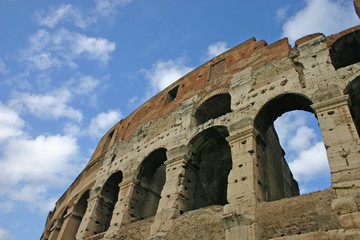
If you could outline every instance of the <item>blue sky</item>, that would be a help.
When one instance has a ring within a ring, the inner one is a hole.
[[[322,32],[328,35],[358,24],[351,0],[306,0],[292,1],[278,0],[240,1],[230,0],[218,1],[104,0],[52,1],[40,0],[0,0],[0,167],[2,171],[0,178],[0,239],[40,239],[48,211],[52,210],[56,201],[80,172],[90,158],[101,136],[115,123],[129,114],[146,100],[183,75],[220,53],[252,37],[271,43],[287,36],[292,44],[298,38],[310,33]],[[301,192],[309,192],[329,186],[328,168],[321,138],[314,116],[298,112],[285,114],[275,123],[285,152],[295,177],[300,181]],[[312,169],[307,168],[310,157]]]

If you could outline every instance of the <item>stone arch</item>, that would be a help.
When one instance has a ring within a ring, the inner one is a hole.
[[[73,209],[74,220],[71,225],[72,225],[72,229],[71,227],[68,232],[69,239],[75,239],[78,230],[81,222],[86,212],[87,208],[87,202],[89,198],[89,194],[90,190],[86,190],[81,196],[75,204],[75,205]]]
[[[358,76],[358,77],[351,81],[346,87],[344,91],[344,95],[349,95],[349,102],[350,100],[349,108],[358,134],[360,137],[360,76]]]
[[[360,30],[356,30],[345,35],[336,40],[332,45],[330,49],[330,57],[332,61],[332,63],[335,69],[337,69],[351,65],[355,63],[360,62]]]
[[[229,135],[227,127],[223,126],[214,126],[199,133],[192,138],[189,143],[192,153],[190,162],[197,171],[196,174],[196,180],[193,194],[193,198],[192,210],[213,205],[223,205],[227,204],[227,190],[228,176],[232,166],[231,150],[229,144],[226,139]]]
[[[296,93],[287,93],[275,97],[268,101],[259,111],[254,120],[254,126],[258,133],[256,150],[257,158],[257,188],[262,194],[262,200],[269,201],[277,200],[283,198],[295,196],[300,194],[297,181],[294,179],[292,174],[284,157],[284,151],[280,145],[278,137],[273,125],[274,121],[283,114],[295,110],[302,110],[315,114],[311,106],[313,103],[307,96]]]
[[[104,232],[109,228],[114,209],[115,205],[118,200],[119,190],[119,185],[123,179],[123,175],[122,171],[118,171],[112,174],[111,174],[105,182],[100,191],[100,193],[97,197],[98,200],[96,202],[92,213],[90,218],[92,219],[93,225],[90,233],[89,234],[90,236],[98,234]]]
[[[165,163],[167,159],[166,155],[167,149],[163,148],[158,148],[150,153],[141,163],[136,178],[138,182],[137,185],[138,185],[135,198],[138,206],[133,213],[136,219],[141,219],[149,217],[154,216],[156,213],[161,196],[161,192],[166,180]]]
[[[195,120],[197,125],[200,125],[208,121],[208,120],[217,118],[230,112],[231,112],[231,96],[228,92],[228,88],[222,88],[217,90],[216,90],[209,94],[198,102],[196,108],[194,115]]]

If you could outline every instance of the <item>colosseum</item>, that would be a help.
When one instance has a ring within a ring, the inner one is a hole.
[[[86,167],[57,202],[54,210],[49,213],[41,240],[102,239],[205,239],[245,239],[360,239],[360,25],[330,36],[325,36],[319,33],[306,36],[296,41],[294,47],[290,46],[286,38],[269,45],[264,40],[258,41],[253,38],[223,53],[184,76],[156,95],[110,129],[101,140]],[[280,115],[293,110],[303,110],[314,114],[320,127],[331,172],[331,186],[324,190],[299,196],[299,189],[286,162],[273,123]]]

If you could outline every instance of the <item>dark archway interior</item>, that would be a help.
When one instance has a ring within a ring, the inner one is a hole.
[[[141,208],[137,214],[137,218],[141,219],[155,215],[161,196],[161,192],[166,180],[165,164],[163,163],[167,160],[166,155],[166,148],[161,148],[154,151],[146,157],[141,166],[140,171],[137,178],[140,186],[145,192],[144,196],[139,198],[139,205]]]
[[[313,113],[311,106],[312,102],[308,99],[300,95],[294,94],[285,94],[271,100],[261,109],[256,118],[254,124],[259,134],[257,141],[257,168],[258,182],[257,187],[262,194],[263,199],[267,201],[273,201],[283,198],[295,196],[300,194],[297,181],[294,179],[292,174],[284,157],[285,153],[280,145],[278,137],[273,124],[275,120],[283,114],[295,110],[301,110]]]
[[[232,167],[231,150],[226,138],[229,135],[226,127],[213,127],[200,133],[193,138],[190,143],[193,149],[193,156],[192,160],[196,170],[198,169],[193,201],[193,209],[196,209],[212,205],[223,205],[227,204],[227,191],[228,175]]]
[[[105,218],[103,222],[103,227],[102,231],[106,231],[109,228],[112,216],[113,211],[116,203],[118,199],[119,189],[119,185],[122,181],[123,175],[121,171],[118,171],[110,176],[106,182],[102,190],[101,195],[103,198],[105,203],[102,210],[103,216]]]
[[[198,125],[200,125],[206,122],[211,119],[213,119],[231,112],[231,98],[230,94],[226,93],[228,94],[222,94],[216,95],[208,99],[198,107],[194,115]]]
[[[355,63],[360,62],[360,30],[359,30],[352,32],[340,38],[334,42],[330,49],[330,55],[334,68],[337,69],[348,66]]]
[[[83,217],[86,211],[87,207],[87,201],[89,197],[89,190],[87,190],[80,198],[74,207],[74,214],[78,217],[72,223],[72,227],[68,229],[68,231],[67,235],[69,238],[70,239],[75,239],[76,237],[77,232]]]
[[[350,101],[351,102],[350,109],[351,114],[355,125],[359,136],[360,136],[360,77],[358,77],[352,81],[346,88],[344,93],[349,95]]]

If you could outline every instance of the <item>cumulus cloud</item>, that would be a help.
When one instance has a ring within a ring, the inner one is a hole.
[[[279,138],[280,142],[282,145],[286,144],[290,137],[294,136],[298,128],[305,125],[306,121],[305,115],[300,111],[293,111],[291,112],[285,113],[285,114],[277,119],[274,123],[275,128]]]
[[[23,134],[22,129],[23,128],[25,123],[24,123],[23,119],[21,119],[17,112],[10,108],[6,106],[0,102],[0,130],[1,128],[0,135],[0,143],[11,138],[19,136]]]
[[[151,88],[149,92],[148,97],[164,89],[177,80],[192,70],[193,68],[185,65],[185,60],[182,58],[178,58],[174,60],[171,59],[166,61],[160,60],[154,64],[150,70],[142,70],[148,80],[150,80],[150,84]]]
[[[289,141],[289,148],[290,148],[295,151],[301,151],[308,148],[316,137],[315,132],[314,130],[306,126],[301,126],[301,127],[297,129],[296,133]]]
[[[40,118],[45,119],[51,119],[68,118],[77,121],[82,121],[82,115],[81,111],[72,107],[68,105],[72,97],[71,92],[65,89],[61,89],[53,92],[49,94],[38,94],[38,95],[27,93],[23,93],[19,95],[16,99],[12,100],[11,105],[21,109],[25,107],[29,112]]]
[[[92,118],[90,124],[88,133],[89,131],[90,136],[98,138],[98,137],[102,137],[106,132],[122,118],[122,113],[118,110],[109,110],[108,112],[104,112],[97,115],[96,117]]]
[[[286,20],[282,28],[283,30],[282,37],[288,37],[290,42],[292,43],[296,40],[308,34],[319,32],[323,33],[327,35],[335,33],[358,24],[358,18],[355,13],[352,1],[336,0],[306,0],[306,6],[302,9]]]
[[[43,25],[49,27],[49,28],[53,28],[63,21],[71,22],[76,26],[82,28],[86,28],[91,22],[92,24],[93,19],[89,17],[88,18],[84,18],[78,8],[70,4],[63,4],[56,8],[52,7],[48,12],[42,11],[38,11],[35,15],[39,25]]]
[[[206,59],[211,59],[228,50],[227,43],[223,41],[221,41],[212,44],[208,46]]]
[[[0,158],[0,167],[2,171],[0,178],[0,196],[7,196],[6,199],[10,198],[13,201],[19,201],[27,203],[30,208],[37,208],[44,211],[48,211],[53,205],[49,208],[49,201],[53,204],[53,200],[48,195],[48,190],[66,186],[74,175],[80,171],[78,160],[78,147],[76,139],[70,136],[56,135],[44,136],[46,135],[40,135],[33,139],[29,137],[17,138],[10,139],[4,147],[2,156]]]
[[[301,192],[302,193],[319,190],[314,183],[315,180],[322,186],[330,186],[330,171],[325,148],[318,131],[316,131],[316,126],[317,126],[315,117],[311,114],[303,111],[294,111],[286,113],[275,121],[274,125],[279,137],[280,143],[286,153],[285,157],[291,170],[295,179],[298,181]]]
[[[29,37],[29,46],[20,52],[20,60],[26,62],[32,67],[39,70],[45,70],[56,67],[58,68],[64,65],[67,65],[74,68],[78,66],[74,61],[79,58],[83,58],[91,60],[95,60],[105,64],[109,61],[110,55],[115,49],[115,43],[111,42],[106,39],[102,38],[89,37],[79,33],[71,32],[63,28],[54,32],[50,32],[43,29],[39,30],[34,34]]]
[[[330,171],[326,155],[326,151],[323,142],[319,142],[310,148],[306,150],[301,152],[298,158],[288,164],[295,178],[296,179],[300,179],[304,182],[308,182],[320,176],[324,176],[324,174],[327,178]]]

